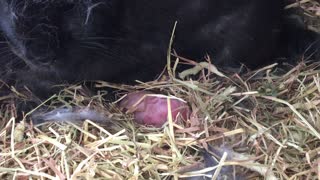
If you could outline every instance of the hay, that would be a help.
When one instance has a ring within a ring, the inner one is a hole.
[[[221,163],[213,168],[221,169],[225,166],[237,165],[237,172],[248,177],[263,177],[267,179],[279,178],[290,179],[302,179],[319,176],[318,164],[320,117],[320,111],[318,107],[320,100],[320,82],[318,64],[305,65],[301,63],[289,71],[283,74],[275,64],[246,74],[221,77],[203,68],[198,79],[177,80],[174,76],[162,78],[162,80],[144,83],[134,86],[120,86],[130,91],[145,89],[175,96],[186,100],[192,109],[192,115],[188,121],[175,123],[171,121],[162,128],[145,127],[134,123],[130,115],[122,113],[117,107],[117,102],[105,103],[103,91],[98,91],[97,95],[88,96],[80,86],[70,86],[42,106],[51,109],[62,106],[90,107],[104,112],[112,121],[98,124],[88,120],[82,123],[46,123],[35,126],[23,121],[17,123],[12,109],[2,107],[1,114],[2,120],[7,122],[6,126],[1,128],[0,155],[1,177],[7,179],[16,178],[39,177],[51,179],[70,179],[74,178],[87,179],[99,178],[108,179],[157,179],[180,178],[204,173],[210,170],[201,164],[203,157],[201,151],[210,144],[223,150],[225,146],[230,149]],[[104,87],[117,86],[98,81],[96,85],[99,89]],[[31,118],[27,115],[26,120]]]
[[[274,64],[246,74],[224,74],[214,67],[208,61],[199,64],[180,74],[183,80],[175,77],[175,66],[169,69],[169,76],[164,75],[156,81],[148,82],[138,82],[137,86],[116,85],[104,82],[97,82],[95,86],[98,90],[96,94],[90,94],[80,85],[69,86],[62,91],[45,102],[38,108],[50,110],[60,107],[89,107],[105,114],[109,120],[98,124],[89,120],[79,123],[66,122],[62,123],[53,122],[36,125],[28,122],[32,116],[28,113],[17,119],[16,105],[12,99],[27,100],[28,96],[13,89],[10,96],[0,97],[0,175],[1,179],[156,179],[174,179],[190,177],[209,172],[215,168],[214,178],[222,174],[225,167],[235,167],[237,175],[251,179],[320,179],[319,159],[320,129],[320,77],[319,63],[309,64],[300,63],[295,67],[285,67],[291,71],[285,71]],[[117,107],[117,101],[108,102],[104,99],[108,94],[104,91],[105,87],[118,89],[117,99],[129,92],[139,90],[147,90],[175,96],[188,102],[192,110],[191,117],[186,121],[179,121],[175,123],[171,120],[161,128],[145,127],[134,123],[130,114],[125,114]],[[207,149],[211,145],[223,153],[217,165],[207,168],[203,163],[203,149]]]

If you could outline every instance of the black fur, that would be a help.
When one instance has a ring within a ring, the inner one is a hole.
[[[52,85],[65,82],[73,83],[82,80],[102,80],[116,82],[131,82],[136,79],[143,80],[150,80],[160,73],[166,63],[166,54],[172,29],[175,21],[177,21],[177,28],[175,33],[174,48],[179,55],[201,61],[207,53],[211,56],[214,64],[224,67],[237,67],[241,62],[252,68],[271,62],[276,54],[286,55],[289,48],[287,34],[283,21],[283,2],[279,0],[173,0],[0,0],[0,31],[2,32],[0,58],[1,64],[7,64],[0,68],[2,77],[9,77],[15,80],[18,85],[26,85],[38,94],[50,92]],[[317,35],[309,40],[297,43],[298,49],[303,49],[312,42]],[[294,30],[305,32],[303,28],[298,27]],[[281,53],[277,53],[276,49],[282,49]]]

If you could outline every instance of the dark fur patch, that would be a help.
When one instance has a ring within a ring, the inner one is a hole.
[[[237,67],[241,62],[252,68],[272,62],[274,55],[278,53],[274,49],[288,49],[288,44],[286,38],[282,38],[284,31],[282,16],[283,4],[281,0],[231,0],[225,1],[209,0],[146,0],[23,0],[1,0],[0,5],[0,30],[3,36],[0,44],[2,52],[7,52],[0,56],[1,64],[8,64],[0,68],[2,77],[11,77],[20,85],[26,85],[37,93],[47,95],[53,84],[67,82],[71,83],[83,80],[103,80],[117,82],[131,82],[136,79],[143,80],[150,80],[160,73],[166,62],[166,54],[172,29],[175,21],[177,21],[177,29],[175,33],[174,48],[180,55],[197,60],[202,60],[207,53],[211,56],[214,64],[223,67]],[[297,44],[304,44],[303,48],[314,39],[312,38],[306,42]]]

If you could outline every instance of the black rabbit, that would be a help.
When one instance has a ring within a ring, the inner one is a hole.
[[[242,62],[251,69],[271,62],[280,50],[285,53],[289,48],[286,28],[284,27],[283,4],[282,0],[187,0],[135,0],[0,0],[0,30],[2,35],[0,44],[1,48],[0,57],[0,75],[5,79],[12,79],[19,85],[26,85],[36,93],[46,96],[50,92],[52,85],[65,82],[72,83],[83,80],[101,80],[127,83],[136,79],[143,80],[149,80],[155,78],[159,74],[166,64],[166,54],[174,23],[177,22],[173,47],[179,55],[196,60],[202,60],[207,53],[211,56],[215,65],[222,67],[237,67]],[[290,40],[300,50],[305,48],[317,39],[317,35],[307,33],[308,39],[300,41],[300,39]],[[306,33],[304,28],[296,27],[293,31]]]

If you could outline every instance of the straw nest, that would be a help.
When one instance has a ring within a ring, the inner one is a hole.
[[[30,98],[30,94],[21,93],[11,87],[12,94],[0,98],[1,103],[0,122],[0,178],[5,179],[142,179],[176,179],[194,176],[215,170],[213,179],[223,172],[225,167],[234,167],[234,173],[246,179],[313,179],[320,178],[319,160],[320,128],[320,63],[307,64],[301,63],[294,67],[271,65],[257,70],[239,74],[235,73],[222,73],[211,64],[208,56],[207,61],[197,64],[191,61],[191,68],[179,73],[175,72],[179,62],[187,62],[181,58],[171,59],[174,65],[166,69],[164,75],[152,82],[139,82],[136,86],[118,85],[102,82],[95,82],[96,93],[90,94],[81,84],[69,86],[40,105],[38,109],[52,110],[58,107],[89,107],[106,115],[108,120],[99,124],[89,120],[76,123],[69,122],[63,123],[51,122],[35,125],[30,122],[32,110],[20,117],[16,111],[17,107]],[[139,90],[146,90],[180,98],[188,102],[191,109],[191,117],[186,121],[173,121],[173,117],[161,128],[147,127],[134,123],[132,115],[124,113],[119,109],[117,100],[127,93]],[[210,168],[203,165],[203,151],[211,146],[222,152],[222,157],[217,158],[218,163]],[[106,87],[114,89],[116,101],[108,101]],[[304,7],[312,13],[317,13],[312,9],[314,1],[307,1]],[[4,84],[2,88],[7,88]]]

